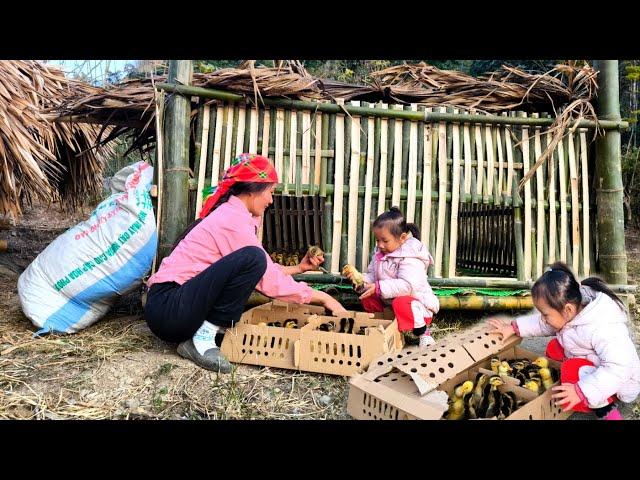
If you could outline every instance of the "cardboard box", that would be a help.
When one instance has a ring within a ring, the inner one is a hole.
[[[392,355],[386,355],[374,360],[366,373],[351,378],[347,410],[354,419],[393,420],[422,419],[438,420],[448,410],[447,399],[455,387],[466,380],[475,380],[477,372],[490,373],[490,358],[496,356],[503,360],[518,358],[536,359],[539,355],[516,346],[522,340],[518,337],[512,337],[503,344],[496,335],[489,335],[486,325],[480,325],[467,331],[451,335],[422,350],[415,347],[406,348]],[[507,376],[505,385],[498,387],[501,392],[511,391],[526,403],[505,419],[512,420],[566,419],[570,415],[554,405],[550,389],[538,394],[518,386],[519,380]],[[549,359],[549,365],[559,370],[560,363]]]
[[[388,310],[383,313],[375,314],[351,311],[337,317],[327,315],[324,307],[290,304],[277,301],[273,301],[246,311],[235,326],[226,331],[221,348],[222,353],[232,362],[349,376],[365,371],[371,361],[383,354],[391,353],[401,349],[404,344],[392,312]],[[362,326],[364,334],[337,333],[342,318],[353,319],[353,332],[359,332]],[[289,319],[295,320],[298,328],[288,328],[266,325],[273,322],[283,322]],[[336,331],[326,331],[318,330],[319,326],[330,321],[336,325]]]

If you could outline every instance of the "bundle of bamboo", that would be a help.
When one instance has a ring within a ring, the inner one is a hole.
[[[96,193],[100,187],[104,156],[110,152],[109,147],[93,148],[101,133],[100,127],[89,125],[60,124],[52,122],[44,112],[59,105],[65,97],[91,94],[93,88],[85,84],[67,79],[61,71],[35,61],[0,61],[0,213],[17,215],[21,214],[21,205],[38,199],[49,202],[61,197],[69,207],[75,207],[83,202],[85,194]]]

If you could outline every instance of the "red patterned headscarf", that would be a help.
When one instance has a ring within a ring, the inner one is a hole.
[[[235,183],[240,182],[267,183],[279,183],[277,174],[269,159],[259,155],[244,153],[234,158],[214,192],[206,200],[201,210],[199,217],[204,218],[215,207],[219,200]]]

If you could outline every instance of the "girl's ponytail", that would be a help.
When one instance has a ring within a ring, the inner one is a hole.
[[[606,285],[606,283],[599,278],[595,277],[590,277],[585,279],[581,283],[581,285],[587,286],[595,290],[606,294],[620,306],[622,310],[626,311],[624,304],[620,298]]]

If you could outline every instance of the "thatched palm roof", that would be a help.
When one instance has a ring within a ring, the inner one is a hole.
[[[553,111],[559,114],[562,108],[577,100],[590,102],[597,90],[596,73],[589,65],[560,65],[545,74],[530,74],[518,69],[505,66],[502,70],[481,78],[476,78],[459,72],[443,70],[424,64],[394,66],[371,74],[373,80],[370,85],[355,85],[311,77],[300,62],[288,60],[277,68],[255,67],[255,61],[247,61],[238,68],[227,68],[208,73],[194,73],[192,85],[225,90],[245,95],[257,103],[263,97],[282,97],[304,100],[361,100],[371,102],[381,101],[393,103],[417,103],[428,107],[447,106],[492,113],[516,109],[527,111]],[[132,130],[134,137],[133,147],[148,148],[155,139],[152,79],[139,79],[124,82],[108,90],[97,90],[88,95],[69,96],[55,111],[59,116],[97,123],[115,125],[109,140]],[[166,76],[155,77],[156,82],[166,82]]]
[[[74,207],[83,201],[86,195],[98,192],[101,185],[104,155],[110,153],[110,147],[92,148],[101,130],[99,126],[83,124],[69,124],[53,122],[45,114],[46,109],[58,107],[66,98],[89,94],[96,89],[83,83],[67,79],[62,71],[35,61],[12,61],[0,61],[0,214],[20,214],[22,205],[38,199],[47,202],[60,198],[68,205]]]

